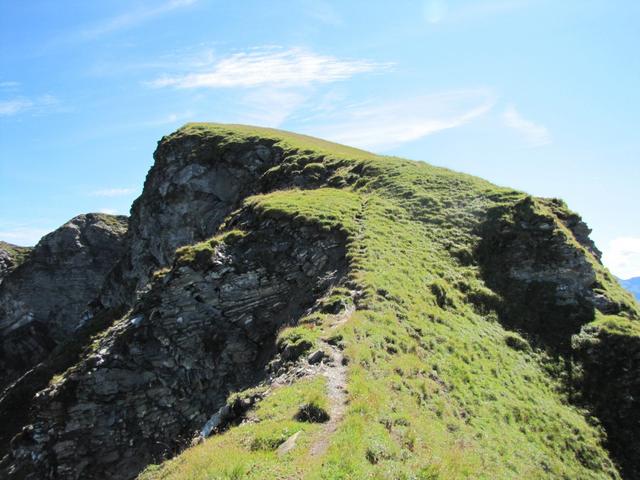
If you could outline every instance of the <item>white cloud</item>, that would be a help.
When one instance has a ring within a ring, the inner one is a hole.
[[[610,241],[603,253],[603,262],[611,271],[615,275],[623,279],[640,276],[640,237],[619,237]]]
[[[34,246],[42,237],[54,229],[46,229],[23,226],[16,226],[13,228],[0,230],[0,240],[6,241],[6,242],[22,246]]]
[[[195,4],[199,0],[170,0],[158,5],[156,1],[154,6],[152,1],[147,8],[140,8],[115,16],[83,30],[78,33],[78,38],[90,39],[99,37],[125,28],[129,28],[166,13]]]
[[[316,135],[338,142],[367,149],[385,150],[404,143],[416,140],[443,130],[461,126],[486,113],[493,107],[495,100],[492,94],[483,90],[461,90],[410,98],[406,100],[355,106],[348,108],[342,108],[332,115],[336,118],[326,118],[307,130]]]
[[[317,83],[327,83],[347,79],[357,74],[389,68],[390,64],[384,64],[363,60],[342,60],[332,56],[318,54],[299,48],[284,49],[280,48],[260,48],[252,51],[237,53],[216,61],[207,71],[189,73],[175,76],[164,75],[148,83],[154,87],[198,88],[218,88],[274,86],[280,87],[305,86]]]
[[[90,193],[92,196],[107,197],[114,197],[125,196],[130,195],[138,191],[136,188],[109,188],[107,189],[102,189],[94,191]]]
[[[15,115],[31,108],[33,104],[32,102],[26,99],[12,99],[10,100],[0,101],[0,116],[10,116]]]
[[[40,114],[59,104],[58,99],[51,95],[43,95],[32,99],[24,97],[18,97],[0,101],[0,116],[11,116],[23,113],[29,111],[33,113]]]
[[[533,122],[523,117],[513,105],[509,105],[502,114],[503,121],[506,126],[515,130],[521,135],[530,147],[537,147],[546,145],[551,143],[551,135],[548,129],[544,126]]]

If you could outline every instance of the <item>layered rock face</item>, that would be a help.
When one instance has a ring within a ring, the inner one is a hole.
[[[195,257],[194,265],[174,265],[172,271],[152,282],[153,272],[173,264],[176,248],[206,239],[218,231],[223,221],[246,197],[263,189],[262,174],[281,160],[282,150],[270,146],[275,142],[257,138],[255,143],[233,143],[222,137],[184,137],[162,139],[155,154],[156,162],[148,174],[142,196],[134,202],[123,254],[93,302],[93,314],[125,305],[134,310],[108,332],[106,345],[97,347],[73,370],[78,373],[38,394],[31,426],[14,440],[15,475],[50,476],[54,478],[128,478],[138,472],[143,466],[181,448],[223,403],[229,392],[254,384],[265,374],[264,366],[275,354],[275,334],[283,325],[292,324],[328,287],[336,283],[345,272],[344,235],[323,232],[314,227],[292,229],[292,224],[257,218],[249,209],[232,218],[237,226],[252,233],[245,239],[238,239],[233,249],[222,244],[212,253],[206,249]],[[50,431],[67,433],[50,435]]]
[[[170,263],[177,247],[198,242],[214,234],[228,214],[246,197],[259,191],[261,177],[268,168],[280,162],[281,150],[270,147],[275,142],[262,139],[252,144],[229,142],[227,138],[218,136],[205,137],[180,136],[176,138],[169,137],[162,140],[154,155],[155,163],[147,175],[143,194],[133,203],[128,243],[128,251],[106,283],[101,300],[105,306],[111,307],[123,304],[131,304],[135,299],[136,293],[144,290],[153,271]]]
[[[82,321],[82,315],[88,304],[98,293],[107,275],[123,252],[127,218],[100,214],[79,215],[42,239],[20,266],[8,274],[0,286],[0,364],[3,374],[0,386],[5,386],[20,375],[46,357],[53,347],[70,337]]]
[[[63,382],[40,393],[36,403],[34,424],[13,440],[14,456],[18,466],[13,475],[29,474],[34,478],[129,478],[150,462],[159,460],[169,452],[179,450],[225,402],[229,393],[256,384],[264,374],[264,367],[275,353],[275,335],[283,325],[294,325],[305,310],[332,285],[341,279],[346,269],[344,239],[339,234],[322,232],[311,226],[293,229],[288,223],[256,218],[247,211],[236,225],[244,230],[231,232],[213,246],[209,244],[182,253],[173,268],[158,279],[127,316],[113,326],[106,336]]]

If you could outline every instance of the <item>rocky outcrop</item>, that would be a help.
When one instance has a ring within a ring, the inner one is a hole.
[[[479,247],[478,256],[486,283],[502,296],[497,309],[502,323],[527,334],[537,345],[562,357],[569,367],[567,387],[577,403],[593,412],[608,432],[608,447],[621,466],[626,478],[637,478],[640,474],[638,434],[640,430],[640,383],[637,378],[640,367],[640,320],[628,299],[614,299],[602,286],[598,274],[600,253],[588,236],[589,229],[576,214],[566,213],[566,207],[557,201],[527,197],[514,205],[498,207],[490,213],[482,231],[483,239]],[[594,257],[590,262],[585,250]]]
[[[143,193],[133,204],[128,239],[128,251],[106,283],[101,300],[104,306],[132,304],[137,294],[144,290],[153,271],[170,264],[178,247],[195,243],[211,236],[216,232],[227,215],[238,206],[243,199],[261,190],[260,176],[269,168],[280,161],[282,154],[280,150],[272,147],[274,142],[256,138],[253,143],[229,141],[226,137],[190,135],[177,133],[161,140],[154,155],[155,163],[147,175]]]
[[[563,200],[554,198],[550,199],[542,198],[537,200],[542,205],[548,207],[557,219],[570,231],[577,242],[584,247],[600,262],[603,253],[598,249],[593,241],[590,237],[592,231],[582,219],[579,215],[569,210],[566,204]]]
[[[124,318],[116,323],[83,361],[66,374],[65,379],[38,394],[33,423],[13,440],[10,465],[5,472],[11,478],[130,478],[151,461],[157,461],[182,448],[224,403],[229,393],[255,384],[264,376],[266,363],[276,355],[275,337],[281,327],[293,324],[331,286],[341,280],[346,268],[344,236],[337,232],[327,232],[310,225],[292,227],[291,222],[258,218],[250,211],[245,211],[233,222],[236,229],[214,240],[180,250],[172,269],[156,276],[153,286]]]
[[[97,214],[87,214],[75,217],[55,231],[43,237],[21,265],[6,276],[0,287],[0,368],[3,372],[0,387],[5,386],[43,359],[58,344],[68,339],[82,322],[82,315],[90,301],[97,295],[107,275],[123,252],[126,217]]]
[[[139,298],[149,287],[154,271],[171,265],[177,247],[206,239],[218,231],[222,222],[249,195],[288,184],[293,178],[298,186],[302,186],[307,176],[317,180],[315,171],[306,175],[288,171],[273,175],[264,175],[269,169],[284,162],[282,151],[272,139],[256,138],[234,141],[224,135],[201,135],[179,131],[161,140],[154,155],[156,161],[147,177],[143,194],[134,203],[121,257],[103,283],[99,293],[92,298],[91,307],[85,316],[86,324],[72,337],[69,345],[59,345],[54,351],[53,355],[26,376],[0,399],[0,420],[8,425],[0,437],[0,446],[6,443],[26,423],[34,394],[46,386],[52,375],[60,375],[77,361],[90,335],[110,324],[118,313],[133,307]],[[25,337],[42,340],[30,349],[32,353],[49,339],[47,333],[39,336],[31,334]],[[48,343],[41,348],[40,358],[45,356],[55,345]],[[159,449],[166,453],[168,448],[153,449],[154,457]]]
[[[578,243],[573,235],[574,231],[581,235],[589,230],[576,216],[566,215],[559,217],[554,212],[560,207],[553,202],[554,209],[545,208],[549,201],[527,197],[513,205],[497,207],[489,213],[487,221],[481,229],[482,241],[478,250],[478,257],[486,284],[502,295],[503,301],[499,308],[503,323],[510,327],[522,330],[551,348],[568,351],[572,334],[577,334],[582,326],[594,320],[596,309],[606,313],[618,313],[621,307],[605,295],[596,292],[598,285],[596,271],[581,249],[586,248],[595,254],[599,254],[587,236]]]

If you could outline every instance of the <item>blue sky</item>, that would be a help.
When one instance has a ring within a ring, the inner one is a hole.
[[[538,195],[562,197],[587,220],[610,268],[621,277],[640,275],[640,227],[638,205],[640,163],[640,2],[601,0],[434,0],[395,2],[381,1],[225,1],[208,0],[0,1],[0,239],[28,245],[77,214],[90,211],[127,213],[133,199],[139,194],[158,139],[188,121],[237,122],[277,127],[332,139],[378,152],[411,158],[473,174]]]

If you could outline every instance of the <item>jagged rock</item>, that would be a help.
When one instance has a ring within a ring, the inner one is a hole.
[[[589,236],[592,231],[582,219],[579,215],[573,212],[569,211],[564,201],[557,199],[540,199],[539,201],[549,207],[560,222],[570,230],[576,240],[590,252],[600,261],[603,253],[598,249],[593,241]]]
[[[291,324],[328,288],[340,279],[345,269],[345,237],[337,232],[323,232],[312,226],[292,228],[290,223],[258,218],[249,210],[244,212],[233,225],[249,233],[232,242],[217,244],[208,264],[179,258],[172,270],[154,284],[135,306],[132,313],[114,325],[109,333],[65,380],[39,393],[36,400],[33,423],[12,441],[12,463],[18,472],[44,476],[51,471],[54,478],[131,478],[144,466],[184,446],[196,431],[215,429],[225,422],[229,413],[224,405],[228,394],[254,384],[264,375],[264,366],[275,351],[275,335],[281,326]],[[268,248],[273,242],[285,246],[275,255]],[[303,271],[299,264],[311,265]]]
[[[0,287],[0,368],[3,372],[0,387],[4,386],[46,357],[53,347],[70,337],[83,320],[82,315],[90,301],[97,295],[107,274],[113,267],[123,251],[123,238],[126,231],[126,217],[100,214],[88,214],[75,217],[55,231],[43,237],[21,265],[6,276]]]
[[[311,354],[307,357],[307,361],[312,365],[321,362],[325,355],[324,351],[320,350],[317,350]]]
[[[208,437],[213,432],[226,422],[230,415],[231,411],[231,407],[227,404],[225,404],[206,422],[199,435],[204,438]]]
[[[280,457],[285,455],[295,448],[298,439],[302,432],[303,431],[298,431],[290,436],[285,442],[278,446],[277,453]]]
[[[257,139],[252,144],[228,142],[222,137],[173,134],[161,140],[154,155],[155,162],[146,179],[143,194],[134,202],[132,209],[127,253],[108,280],[101,299],[105,305],[131,304],[135,299],[136,293],[144,290],[153,271],[170,264],[178,247],[202,241],[215,233],[227,215],[238,206],[243,199],[260,190],[260,177],[269,168],[281,160],[281,150],[272,147],[273,141]]]
[[[482,228],[482,242],[479,248],[479,259],[488,285],[503,295],[504,299],[500,308],[504,323],[521,329],[543,341],[554,348],[569,349],[571,335],[578,333],[581,327],[595,319],[595,308],[605,313],[617,313],[620,309],[608,296],[594,292],[597,286],[595,269],[576,244],[562,231],[562,224],[570,219],[572,227],[582,233],[586,226],[580,227],[574,216],[557,217],[542,207],[546,202],[527,197],[508,210],[500,206],[489,214],[489,218]]]

